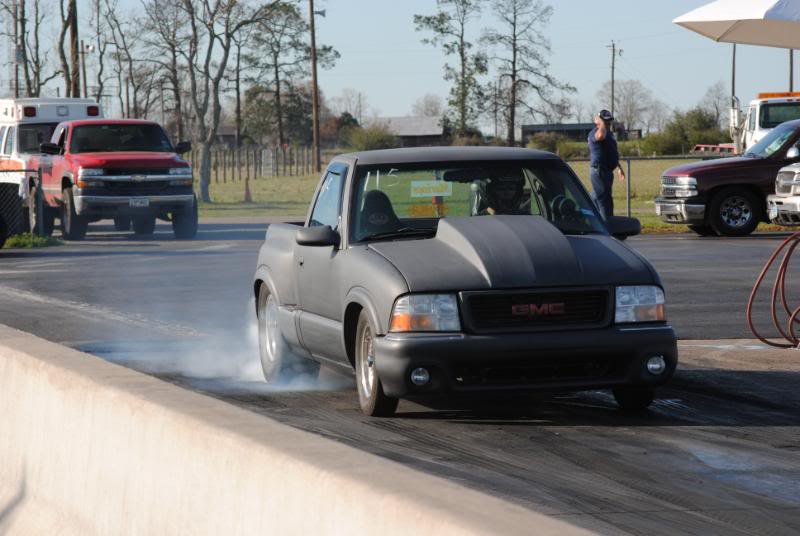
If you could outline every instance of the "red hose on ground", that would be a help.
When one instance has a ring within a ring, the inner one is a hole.
[[[788,272],[788,267],[793,254],[800,245],[800,233],[795,233],[783,241],[769,259],[756,281],[749,298],[746,311],[748,326],[757,339],[770,346],[781,348],[800,348],[800,340],[796,333],[796,324],[800,323],[800,306],[790,309],[786,295],[786,276]],[[758,333],[754,325],[752,314],[756,296],[767,274],[777,259],[785,249],[786,251],[778,268],[771,295],[771,318],[777,331],[787,342],[778,342],[772,341]],[[785,313],[788,317],[788,324],[783,326],[778,316],[778,310],[777,306],[778,298]]]

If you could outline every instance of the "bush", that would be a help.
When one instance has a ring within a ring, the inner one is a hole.
[[[37,248],[62,245],[63,243],[61,240],[53,237],[43,237],[29,233],[24,233],[9,237],[5,243],[4,247],[9,248]]]
[[[566,137],[560,134],[551,132],[540,132],[531,137],[527,145],[528,148],[546,151],[553,153],[557,152],[559,143],[567,141]]]
[[[563,141],[557,145],[556,153],[563,159],[580,159],[587,158],[589,154],[587,142]]]
[[[469,135],[467,136],[454,136],[451,140],[451,146],[482,146],[486,144],[482,136],[478,135]]]
[[[374,124],[366,127],[351,127],[347,128],[344,136],[347,146],[354,151],[358,151],[393,148],[398,146],[397,140],[384,124]]]

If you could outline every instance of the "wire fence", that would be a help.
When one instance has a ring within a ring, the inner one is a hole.
[[[314,173],[313,162],[313,149],[308,146],[295,146],[266,148],[258,146],[243,146],[238,148],[216,147],[211,149],[211,181],[217,183],[223,183],[270,177],[287,177],[307,175]],[[194,169],[198,169],[201,162],[200,150],[193,149],[188,156],[189,161]],[[335,152],[324,151],[321,158],[323,166],[331,159]]]

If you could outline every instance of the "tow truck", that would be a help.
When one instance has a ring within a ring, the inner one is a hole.
[[[740,110],[738,98],[734,97],[730,117],[730,133],[735,145],[735,153],[740,154],[745,152],[764,138],[766,134],[782,123],[800,118],[800,92],[778,92],[776,93],[759,93],[757,98],[751,101],[744,116]]]

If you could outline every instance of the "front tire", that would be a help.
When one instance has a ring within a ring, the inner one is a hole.
[[[295,377],[304,377],[313,381],[319,376],[319,363],[300,357],[293,353],[280,330],[278,319],[278,302],[274,295],[266,284],[262,284],[259,290],[257,308],[259,344],[259,354],[265,381],[271,384],[288,382]]]
[[[385,394],[375,366],[374,342],[374,332],[365,313],[363,311],[359,318],[356,333],[355,359],[356,371],[356,380],[360,406],[364,414],[373,417],[388,417],[394,414],[399,402],[397,398],[389,397]]]
[[[633,413],[637,413],[644,412],[652,403],[654,399],[654,390],[650,388],[621,387],[613,390],[613,395],[617,403],[622,411]]]
[[[61,221],[62,229],[62,233],[65,240],[70,240],[79,241],[84,239],[88,228],[88,220],[76,214],[74,203],[73,190],[71,186],[63,190],[62,195],[63,200]]]
[[[115,231],[122,232],[126,232],[130,230],[131,226],[131,218],[128,216],[118,216],[114,218],[114,227]]]
[[[192,202],[192,206],[188,211],[177,212],[172,214],[172,225],[175,238],[181,240],[187,240],[195,238],[198,228],[198,212],[196,196]]]
[[[709,222],[714,231],[723,236],[736,237],[749,235],[756,229],[763,216],[763,209],[762,204],[755,194],[744,188],[738,187],[728,187],[715,194],[710,203]]]
[[[135,235],[142,235],[146,236],[154,233],[156,222],[156,217],[152,215],[148,216],[137,216],[132,218],[133,227]]]

